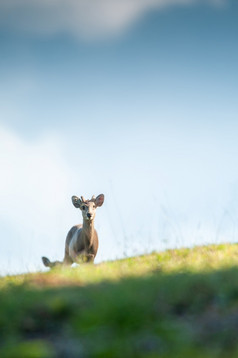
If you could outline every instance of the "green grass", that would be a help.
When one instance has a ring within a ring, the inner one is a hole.
[[[202,358],[224,357],[233,358],[238,357],[238,245],[227,244],[166,251],[92,266],[86,265],[65,270],[58,269],[49,272],[5,277],[0,278],[0,358],[98,357],[103,358],[123,357]]]

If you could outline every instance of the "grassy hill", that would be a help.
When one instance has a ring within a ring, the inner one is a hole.
[[[137,357],[188,358],[238,357],[238,245],[227,244],[214,246],[199,247],[192,249],[169,250],[165,252],[131,258],[92,266],[86,265],[65,270],[55,270],[50,272],[6,277],[0,278],[0,358],[49,358],[53,357],[86,358],[94,357],[105,358]]]

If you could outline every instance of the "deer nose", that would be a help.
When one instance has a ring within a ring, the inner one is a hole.
[[[87,217],[90,218],[92,217],[92,214],[91,213],[87,213]]]

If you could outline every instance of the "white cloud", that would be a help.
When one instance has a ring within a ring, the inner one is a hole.
[[[13,263],[11,268],[17,270],[17,261],[19,267],[27,269],[34,263],[40,264],[40,256],[45,253],[40,251],[53,251],[58,250],[61,258],[63,255],[63,243],[66,232],[64,225],[67,220],[67,203],[69,203],[70,178],[70,174],[66,164],[61,160],[60,144],[56,139],[52,138],[44,139],[35,143],[27,143],[16,135],[0,127],[0,168],[1,172],[0,181],[0,195],[1,207],[0,212],[1,222],[0,220],[2,238],[1,261],[1,270],[4,262],[6,267],[9,261]]]
[[[4,0],[0,2],[0,26],[33,34],[44,35],[53,35],[61,33],[68,33],[81,38],[97,38],[111,36],[120,32],[126,29],[134,22],[149,11],[166,7],[180,5],[189,5],[199,3],[199,0],[33,0]],[[227,0],[208,0],[203,3],[211,3],[215,5],[219,5]]]
[[[0,134],[0,152],[5,154],[1,156],[1,170],[2,174],[0,178],[0,191],[1,199],[4,199],[4,213],[11,213],[15,218],[16,222],[22,222],[23,216],[22,207],[29,206],[36,208],[50,214],[53,212],[54,208],[62,204],[63,196],[59,195],[67,185],[67,171],[64,165],[60,160],[57,150],[57,144],[51,139],[45,139],[41,142],[27,144],[18,137],[10,132],[1,129]],[[29,213],[30,217],[34,216],[34,210],[30,209]],[[23,222],[27,223],[26,217]]]

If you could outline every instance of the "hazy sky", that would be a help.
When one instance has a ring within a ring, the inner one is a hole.
[[[71,195],[89,197],[105,193],[105,204],[98,211],[95,223],[99,233],[100,246],[97,262],[104,260],[173,247],[224,241],[237,241],[238,235],[238,54],[238,2],[234,0],[63,0],[2,0],[0,4],[0,193],[1,206],[0,227],[1,231],[0,274],[42,269],[40,257],[44,255],[57,259],[63,258],[65,236],[70,227],[81,221],[81,214],[71,204]]]

